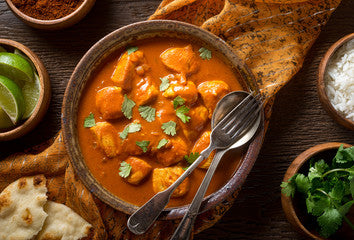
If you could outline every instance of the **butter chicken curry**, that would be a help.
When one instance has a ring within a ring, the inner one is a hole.
[[[94,75],[87,86],[81,99],[78,120],[79,139],[82,152],[87,165],[95,178],[108,190],[123,200],[139,206],[146,202],[156,193],[165,189],[175,181],[209,144],[210,132],[210,120],[217,102],[229,92],[242,89],[232,69],[218,57],[217,53],[213,52],[202,46],[182,40],[166,38],[157,38],[137,43],[123,52],[115,54],[106,60]],[[180,206],[191,202],[213,157],[213,153],[208,159],[204,160],[196,170],[176,189],[168,206]],[[233,156],[230,160],[222,162],[213,179],[207,193],[215,192],[227,182],[239,164],[240,156]]]

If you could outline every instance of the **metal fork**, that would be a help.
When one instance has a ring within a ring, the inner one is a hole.
[[[239,135],[247,129],[250,123],[247,119],[254,114],[253,112],[259,107],[256,100],[250,94],[239,104],[224,117],[221,119],[211,132],[210,141],[210,145],[200,153],[200,155],[178,179],[164,191],[158,193],[154,196],[134,213],[130,217],[128,220],[127,225],[130,231],[138,235],[142,234],[148,230],[148,229],[158,217],[167,204],[174,190],[182,183],[185,178],[189,176],[194,169],[206,158],[207,158],[214,149],[225,149],[229,147],[238,139]]]

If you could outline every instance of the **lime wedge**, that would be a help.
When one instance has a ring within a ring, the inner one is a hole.
[[[7,52],[1,45],[0,47],[0,52]]]
[[[34,73],[31,64],[24,58],[18,55],[12,53],[4,52],[0,52],[0,75],[2,75],[14,81],[20,86],[22,86],[24,82],[32,82],[34,78]]]
[[[25,119],[29,118],[32,114],[38,102],[38,100],[40,96],[40,80],[38,75],[36,74],[35,73],[35,78],[33,82],[26,82],[22,89],[22,91],[25,103],[25,108],[24,112],[23,119]]]
[[[24,100],[21,89],[20,89],[16,83],[9,79],[3,76],[0,76],[0,106],[6,113],[14,124],[18,123],[21,119],[23,115],[24,109]]]
[[[35,74],[36,72],[36,68],[34,64],[27,55],[26,56],[23,52],[16,48],[14,51],[14,54],[18,55],[22,57],[27,60],[30,64]]]
[[[0,110],[0,132],[2,128],[3,129],[9,128],[13,126],[14,126],[14,125],[9,117],[1,107]]]

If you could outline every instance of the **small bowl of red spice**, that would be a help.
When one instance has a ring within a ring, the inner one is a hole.
[[[17,17],[30,26],[38,29],[55,30],[66,28],[71,26],[75,24],[81,20],[90,11],[94,4],[96,0],[5,0],[9,7]]]

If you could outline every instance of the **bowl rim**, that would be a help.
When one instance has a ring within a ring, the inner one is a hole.
[[[134,23],[123,27],[105,36],[89,49],[79,62],[74,71],[67,86],[64,96],[62,111],[62,125],[64,142],[68,152],[69,158],[76,172],[87,188],[96,196],[101,200],[112,207],[128,214],[132,214],[138,207],[122,200],[112,194],[114,198],[104,198],[97,193],[97,188],[92,181],[88,181],[84,176],[83,163],[79,164],[75,151],[76,146],[70,142],[73,138],[71,129],[74,129],[76,122],[70,117],[72,113],[70,107],[70,98],[74,93],[74,86],[78,86],[76,82],[81,76],[84,67],[92,67],[93,63],[105,58],[104,52],[114,48],[112,42],[109,47],[105,47],[106,50],[99,49],[102,44],[108,43],[114,39],[115,42],[124,41],[123,32],[130,34],[134,28],[138,26],[145,29],[142,34],[146,31],[155,33],[159,31],[171,32],[171,28],[175,32],[193,36],[192,32],[197,32],[202,35],[204,39],[200,36],[194,36],[197,39],[215,48],[217,42],[222,45],[222,50],[229,55],[230,59],[224,56],[230,63],[234,60],[238,65],[233,68],[239,67],[239,73],[245,83],[251,81],[255,84],[254,76],[245,64],[241,62],[230,46],[221,39],[211,33],[196,26],[178,21],[168,20],[151,20]],[[264,134],[264,126],[249,146],[247,152],[237,170],[227,183],[220,189],[212,194],[204,198],[201,210],[203,212],[209,209],[232,195],[235,191],[239,189],[253,166],[260,150]],[[174,219],[181,218],[186,211],[189,205],[182,206],[165,209],[159,219]],[[86,165],[87,171],[88,175],[92,175]],[[95,51],[101,51],[98,57]],[[124,46],[130,45],[128,40]],[[249,79],[247,80],[242,74],[246,75]],[[173,28],[173,26],[179,27],[179,29]],[[129,39],[132,42],[137,39]],[[81,78],[89,78],[87,75]],[[114,204],[109,200],[115,200]],[[119,204],[125,204],[124,208]],[[221,52],[220,47],[216,48]],[[110,191],[106,190],[105,194]]]
[[[56,27],[61,28],[57,26],[59,25],[68,22],[76,17],[78,18],[71,23],[67,23],[69,24],[62,27],[68,27],[74,24],[80,20],[81,18],[79,13],[83,13],[83,17],[88,13],[93,6],[96,0],[83,0],[82,4],[76,9],[71,13],[61,18],[50,20],[48,20],[38,19],[25,14],[18,9],[11,0],[5,0],[9,7],[15,14],[18,17],[22,20],[27,23],[31,23],[31,27],[36,25],[45,27],[49,28],[52,27]]]
[[[353,146],[350,144],[338,142],[327,142],[329,143],[324,143],[316,145],[306,150],[298,155],[289,166],[286,172],[282,181],[287,182],[293,175],[299,171],[304,164],[314,156],[318,154],[329,150],[338,149],[342,144],[345,148]],[[290,196],[287,196],[281,193],[281,202],[283,211],[288,221],[298,232],[304,235],[313,239],[320,240],[325,240],[325,239],[309,231],[301,222],[297,215],[296,211],[294,207],[293,200]]]
[[[325,75],[327,72],[328,63],[330,62],[333,56],[341,46],[349,41],[354,39],[354,32],[343,37],[337,41],[333,44],[331,46],[327,51],[319,64],[317,82],[317,90],[318,96],[322,105],[329,115],[336,121],[343,126],[351,130],[354,130],[354,121],[344,117],[334,108],[326,93]]]
[[[19,42],[7,39],[0,39],[0,45],[7,45],[13,48],[18,49],[21,51],[31,60],[35,67],[39,76],[41,85],[40,94],[37,104],[31,116],[21,124],[16,127],[5,132],[0,132],[0,141],[6,141],[15,139],[21,137],[29,132],[35,128],[44,117],[48,109],[50,103],[51,93],[51,89],[49,77],[48,73],[43,63],[37,55],[30,49]]]

